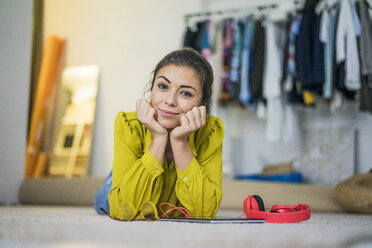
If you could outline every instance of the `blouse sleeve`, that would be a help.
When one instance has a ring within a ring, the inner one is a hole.
[[[215,117],[212,122],[207,124],[210,126],[200,130],[202,133],[201,145],[197,148],[197,153],[184,171],[178,170],[177,171],[176,194],[183,206],[189,210],[193,217],[213,217],[217,213],[222,197],[222,144],[224,133],[223,125],[221,120]]]
[[[114,138],[113,178],[111,190],[109,196],[110,213],[114,217],[120,218],[119,209],[122,202],[127,201],[132,203],[137,211],[145,201],[157,202],[160,196],[161,192],[162,176],[160,176],[164,171],[162,166],[144,145],[140,125],[137,119],[133,120],[128,120],[127,116],[124,112],[120,112],[117,116],[115,121]]]

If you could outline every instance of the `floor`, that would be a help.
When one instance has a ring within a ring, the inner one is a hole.
[[[291,224],[207,224],[164,222],[126,222],[114,221],[107,217],[96,214],[92,208],[82,207],[21,206],[2,206],[0,210],[0,247],[56,247],[60,248],[69,247],[287,247],[372,247],[372,215],[317,213],[313,213],[310,219],[304,222]],[[217,216],[230,217],[236,217],[240,215],[239,211],[226,211],[221,210]]]

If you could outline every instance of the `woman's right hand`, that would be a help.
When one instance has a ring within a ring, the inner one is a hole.
[[[159,136],[168,136],[168,132],[166,129],[161,126],[155,118],[156,113],[155,110],[147,100],[143,99],[138,99],[136,103],[136,112],[138,120],[148,128],[151,133],[153,137],[153,138],[158,135]]]

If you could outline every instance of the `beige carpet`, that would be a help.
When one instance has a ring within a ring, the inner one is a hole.
[[[313,213],[311,219],[302,223],[288,224],[206,224],[163,222],[121,222],[112,220],[105,216],[97,215],[93,209],[88,207],[12,206],[0,207],[0,247],[287,247],[372,247],[372,215],[364,215],[333,213]],[[218,212],[218,216],[233,217],[240,215],[239,211],[225,211]]]

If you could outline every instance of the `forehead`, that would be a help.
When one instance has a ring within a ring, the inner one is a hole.
[[[159,70],[155,76],[156,80],[158,80],[159,76],[164,76],[169,80],[170,80],[171,84],[188,85],[192,86],[199,89],[201,88],[201,83],[199,78],[198,75],[194,69],[187,67],[183,66],[169,65],[168,65],[163,67]]]

